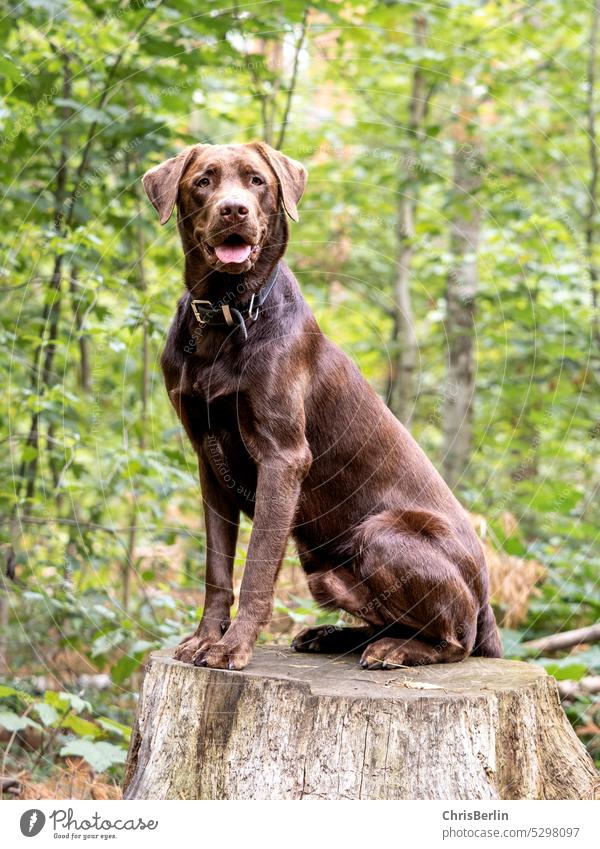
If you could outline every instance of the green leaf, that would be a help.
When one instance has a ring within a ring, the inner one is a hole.
[[[132,674],[139,669],[142,662],[143,655],[133,656],[123,655],[111,669],[111,677],[114,683],[121,684]]]
[[[588,671],[591,670],[595,672],[600,671],[600,645],[593,645],[589,648],[582,651],[578,651],[571,656],[573,661],[584,664],[588,667]]]
[[[60,749],[60,756],[66,756],[70,755],[82,757],[88,762],[95,772],[100,773],[104,772],[113,765],[125,763],[126,759],[126,751],[122,748],[110,743],[103,741],[97,742],[87,739],[71,740]]]
[[[6,55],[0,55],[0,75],[4,75],[14,82],[21,82],[23,75],[10,57]]]
[[[536,662],[543,666],[549,674],[553,676],[558,680],[572,680],[577,681],[584,677],[588,671],[588,666],[584,663],[578,663],[574,658],[566,658],[558,660],[551,660],[542,658]]]
[[[115,733],[123,738],[127,741],[129,741],[131,737],[131,728],[108,717],[101,716],[97,718],[98,723],[106,730]]]
[[[41,730],[41,726],[27,716],[21,716],[12,711],[2,710],[4,711],[0,711],[0,726],[11,732],[22,730],[28,727],[33,727]]]
[[[116,647],[127,638],[127,634],[121,629],[119,628],[112,631],[99,635],[92,644],[91,649],[91,657],[96,658],[107,653],[112,649]]]
[[[77,713],[84,711],[92,712],[92,708],[91,704],[75,694],[64,692],[46,691],[44,698],[46,702],[54,707],[62,714],[69,708]]]
[[[45,727],[51,725],[58,720],[58,714],[54,707],[45,702],[35,702],[33,706]]]
[[[38,451],[36,447],[31,445],[25,445],[22,450],[21,455],[22,462],[29,462],[38,456]]]
[[[93,723],[79,716],[72,714],[68,714],[61,723],[61,727],[66,728],[72,731],[80,737],[90,737],[95,738],[102,735],[101,730]]]
[[[522,645],[523,634],[519,631],[505,628],[501,628],[500,632],[503,648],[504,656],[511,658],[522,658],[532,653],[526,647]]]
[[[12,696],[19,696],[22,694],[14,688],[4,685],[0,685],[0,698],[4,698]]]

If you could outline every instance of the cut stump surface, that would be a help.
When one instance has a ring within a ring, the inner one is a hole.
[[[362,671],[355,656],[301,655],[280,647],[257,648],[249,666],[241,672],[197,668],[172,660],[172,651],[154,652],[149,659],[129,754],[124,798],[154,799],[593,799],[599,778],[592,761],[572,729],[561,706],[555,681],[539,666],[515,661],[474,658],[455,664],[372,671]]]

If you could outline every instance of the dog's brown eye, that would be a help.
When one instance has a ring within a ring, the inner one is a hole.
[[[254,174],[251,178],[251,184],[259,186],[264,184],[264,181],[259,176],[255,175]]]
[[[196,186],[201,187],[205,187],[209,185],[210,181],[208,177],[203,177],[198,179],[194,182],[195,187]]]

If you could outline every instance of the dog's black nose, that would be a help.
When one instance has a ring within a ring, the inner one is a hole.
[[[236,199],[225,199],[219,203],[218,209],[221,216],[226,219],[231,221],[245,218],[248,214],[249,210],[242,202]]]

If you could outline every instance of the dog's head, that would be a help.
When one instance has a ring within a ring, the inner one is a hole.
[[[282,209],[294,220],[298,220],[297,205],[304,191],[307,173],[302,165],[261,142],[238,145],[195,145],[187,148],[176,156],[149,170],[143,177],[145,191],[159,215],[161,225],[168,221],[176,204],[178,208],[178,223],[186,246],[199,248],[209,268],[235,274],[247,272],[256,264],[266,245],[271,241]]]

